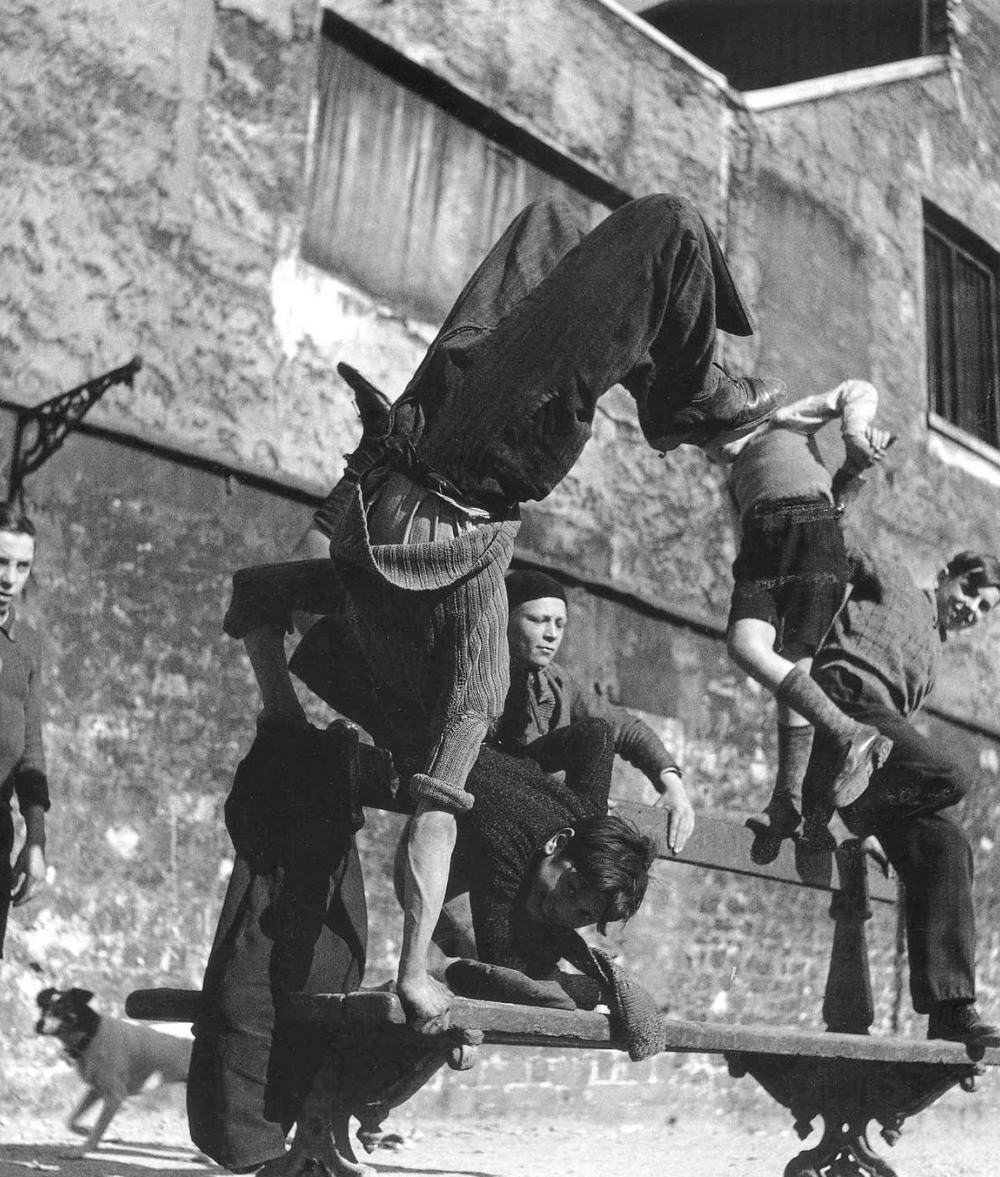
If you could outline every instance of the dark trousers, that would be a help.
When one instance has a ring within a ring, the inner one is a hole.
[[[861,679],[833,668],[816,674],[818,683],[843,712],[860,722],[870,724],[895,741],[886,765],[873,774],[867,792],[842,815],[856,833],[876,835],[903,884],[912,1002],[917,1013],[928,1013],[937,1002],[975,998],[975,918],[972,898],[973,856],[967,838],[953,819],[943,811],[960,801],[972,784],[959,764],[921,735],[885,701],[866,691]],[[812,756],[823,756],[823,741],[817,732]]]
[[[239,1173],[283,1154],[285,1137],[324,1059],[327,1036],[281,1018],[282,1007],[289,995],[349,992],[359,987],[364,973],[367,932],[366,904],[360,865],[349,822],[338,816],[337,777],[324,750],[324,734],[277,727],[259,732],[249,753],[239,767],[226,809],[227,826],[234,843],[236,858],[205,973],[187,1088],[189,1131],[196,1146],[224,1167]]]
[[[574,465],[589,435],[597,399],[616,383],[623,383],[636,399],[642,431],[654,446],[677,429],[676,414],[706,389],[715,343],[718,287],[727,294],[723,319],[745,335],[750,329],[732,321],[745,313],[720,251],[696,208],[685,198],[657,194],[629,202],[589,232],[570,207],[547,199],[531,204],[515,219],[468,282],[397,407],[396,422],[405,433],[413,427],[408,409],[417,408],[416,456],[472,498],[513,502],[543,499]]]

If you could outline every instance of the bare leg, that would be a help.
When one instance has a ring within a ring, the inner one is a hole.
[[[404,927],[397,983],[399,996],[411,1024],[423,1033],[440,1033],[447,1025],[447,1012],[451,1003],[451,995],[444,985],[432,978],[428,970],[428,959],[432,938],[445,898],[451,857],[456,838],[456,823],[454,814],[429,807],[422,801],[408,827],[403,888]]]
[[[305,716],[295,691],[288,668],[284,645],[284,634],[279,629],[269,626],[262,626],[244,635],[244,644],[262,695],[262,717],[288,719],[304,723]]]
[[[727,635],[727,650],[732,661],[749,676],[773,693],[796,665],[776,652],[774,648],[778,632],[770,623],[756,618],[741,618],[733,623]],[[782,707],[779,703],[779,722],[786,722],[782,718]],[[808,659],[803,663],[807,673],[811,663]],[[784,708],[784,714],[789,715],[788,709]]]

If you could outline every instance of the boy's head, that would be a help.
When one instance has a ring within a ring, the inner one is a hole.
[[[938,575],[936,590],[939,624],[943,632],[956,632],[972,628],[1000,603],[1000,560],[990,555],[964,551],[954,556]]]
[[[575,828],[565,827],[547,839],[530,870],[525,896],[525,912],[532,921],[564,929],[580,928],[595,924],[603,935],[609,922],[628,920],[638,909],[646,892],[649,870],[655,858],[655,845],[629,822],[615,815],[604,815],[582,820]]]
[[[509,573],[505,579],[509,610],[508,639],[512,661],[525,669],[544,670],[555,657],[561,644],[567,620],[567,609],[565,591],[562,585],[549,575],[537,570],[524,570]]]
[[[24,589],[31,571],[35,552],[35,527],[15,503],[0,503],[0,623],[5,623],[9,614],[11,605]]]

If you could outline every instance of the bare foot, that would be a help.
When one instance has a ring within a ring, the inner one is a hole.
[[[430,1035],[440,1034],[449,1027],[449,1012],[454,997],[447,987],[426,972],[417,977],[406,981],[400,979],[397,985],[397,992],[409,1025],[419,1033]]]
[[[283,1156],[267,1162],[256,1173],[255,1177],[377,1177],[377,1172],[372,1167],[345,1157],[333,1148],[323,1150],[326,1155],[321,1157],[307,1153],[297,1152],[294,1148]]]

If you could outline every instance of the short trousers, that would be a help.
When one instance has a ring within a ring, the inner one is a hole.
[[[812,656],[821,644],[842,603],[849,578],[846,551],[836,508],[827,499],[801,498],[759,503],[744,517],[740,549],[733,566],[734,588],[728,622],[730,629],[737,620],[752,618],[767,622],[776,629],[775,650],[793,661]]]

